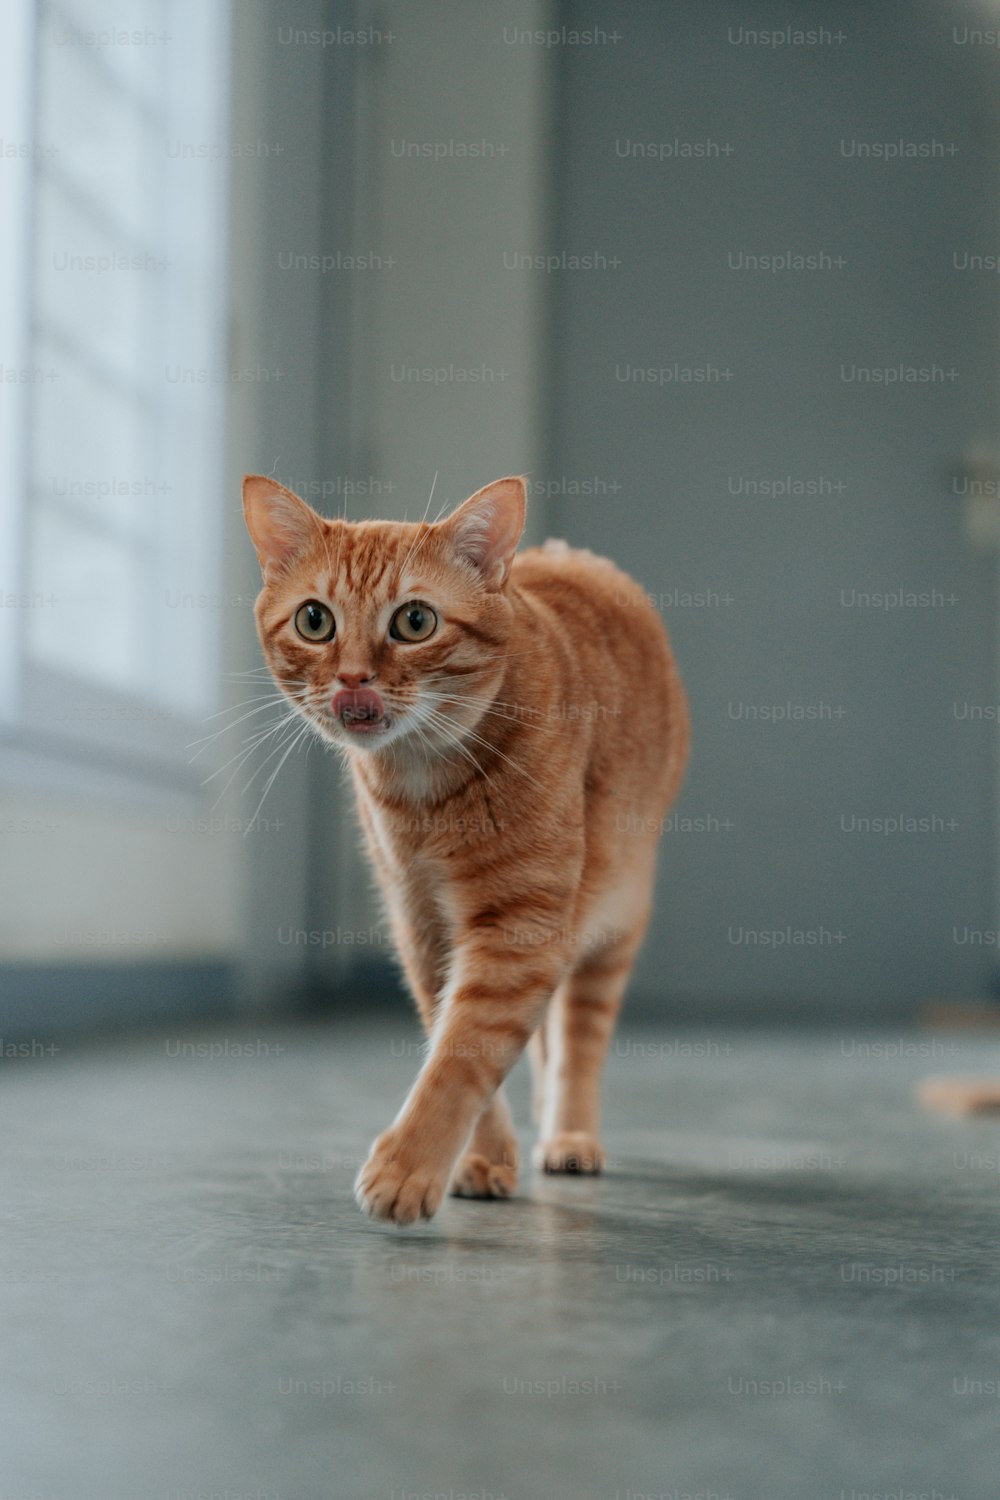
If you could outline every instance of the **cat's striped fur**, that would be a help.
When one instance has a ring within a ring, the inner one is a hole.
[[[685,698],[661,620],[639,586],[607,560],[557,542],[514,555],[524,522],[524,484],[514,477],[489,485],[439,524],[326,521],[273,480],[251,475],[244,483],[245,516],[265,574],[255,613],[266,658],[277,680],[321,734],[344,750],[400,959],[431,1040],[427,1059],[393,1124],[376,1141],[355,1185],[358,1202],[371,1215],[404,1223],[433,1216],[447,1190],[462,1196],[506,1197],[515,1190],[519,1151],[501,1083],[529,1041],[541,1129],[536,1162],[549,1171],[598,1172],[603,1163],[598,1120],[600,1074],[627,981],[649,917],[658,834],[683,773],[690,738]],[[295,618],[306,600],[328,609],[336,633],[327,641],[303,640]],[[418,600],[402,627],[424,629],[431,610],[438,623],[426,640],[394,639],[398,609]]]

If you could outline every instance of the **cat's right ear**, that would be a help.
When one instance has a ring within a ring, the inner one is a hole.
[[[444,535],[448,536],[457,555],[475,568],[489,589],[499,590],[509,575],[514,554],[525,524],[526,487],[523,477],[513,475],[483,487],[463,503],[447,520],[436,524]]]
[[[315,538],[320,526],[320,519],[299,497],[272,479],[261,475],[247,475],[243,481],[243,503],[245,520],[265,578],[287,567]]]

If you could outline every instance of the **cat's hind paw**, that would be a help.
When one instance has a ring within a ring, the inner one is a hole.
[[[509,1198],[514,1194],[517,1180],[517,1166],[503,1162],[491,1162],[484,1156],[470,1151],[461,1157],[453,1174],[449,1189],[451,1196],[471,1198]]]
[[[602,1172],[606,1159],[605,1152],[597,1139],[587,1132],[560,1132],[535,1147],[533,1157],[535,1166],[547,1173],[593,1175]]]

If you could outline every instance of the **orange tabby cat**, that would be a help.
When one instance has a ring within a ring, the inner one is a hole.
[[[521,478],[505,478],[477,492],[443,523],[328,522],[272,479],[252,475],[244,481],[244,509],[265,579],[255,610],[260,637],[274,678],[318,732],[344,752],[402,965],[429,1034],[429,1054],[395,1121],[374,1143],[354,1190],[368,1214],[403,1224],[434,1215],[444,1196],[507,1197],[515,1188],[519,1155],[502,1081],[529,1041],[541,1134],[536,1163],[550,1172],[598,1172],[605,1160],[598,1136],[600,1074],[623,994],[649,916],[658,833],[682,777],[689,737],[686,701],[661,620],[638,585],[608,561],[557,541],[514,555],[524,525],[525,491]]]

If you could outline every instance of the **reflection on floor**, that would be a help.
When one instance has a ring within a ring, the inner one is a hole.
[[[496,1205],[450,1200],[432,1225],[399,1232],[367,1222],[351,1202],[350,1184],[370,1138],[389,1121],[420,1059],[416,1027],[403,1022],[167,1036],[4,1063],[0,1116],[5,1159],[0,1300],[3,1495],[61,1500],[246,1500],[413,1500],[421,1495],[517,1500],[714,1496],[719,1500],[819,1500],[900,1491],[971,1500],[997,1495],[995,1438],[1000,1388],[1000,1122],[924,1115],[913,1102],[914,1082],[930,1073],[1000,1073],[1000,1042],[924,1035],[622,1031],[609,1064],[605,1137],[611,1168],[602,1180],[525,1178],[519,1199]],[[527,1081],[520,1068],[511,1082],[520,1120],[527,1126]]]

